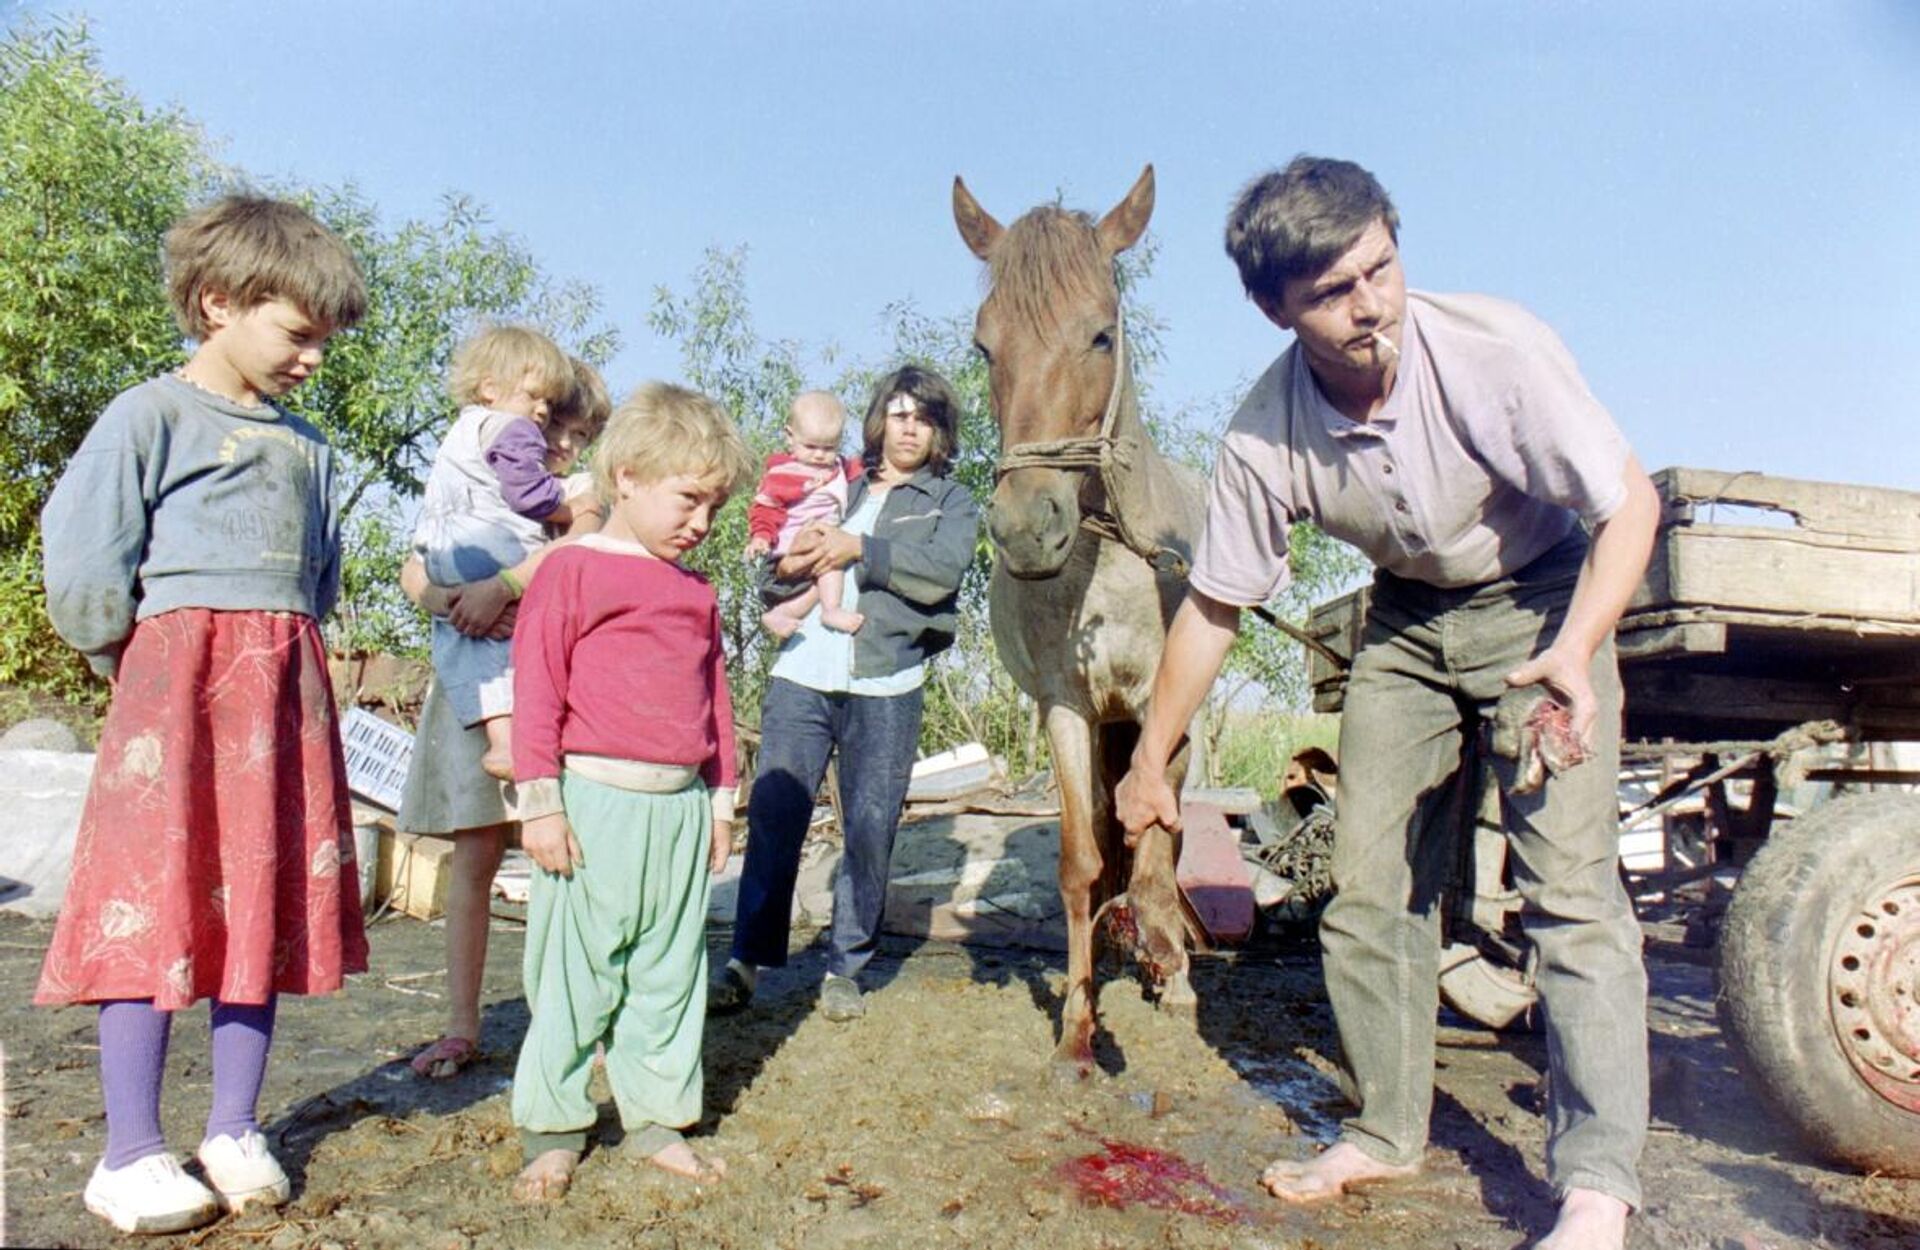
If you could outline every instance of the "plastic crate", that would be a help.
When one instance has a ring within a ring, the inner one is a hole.
[[[414,740],[413,735],[359,708],[347,710],[341,722],[348,786],[353,793],[394,811],[399,808]]]

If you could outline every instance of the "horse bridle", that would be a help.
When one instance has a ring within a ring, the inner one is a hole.
[[[1116,318],[1115,375],[1097,435],[1025,443],[1003,448],[995,467],[996,482],[1007,474],[1021,469],[1042,468],[1064,471],[1091,471],[1098,475],[1110,508],[1097,510],[1081,507],[1080,527],[1132,551],[1158,571],[1171,572],[1184,579],[1189,573],[1189,559],[1177,550],[1144,539],[1130,526],[1123,510],[1112,506],[1116,497],[1112,472],[1132,468],[1139,440],[1114,434],[1127,367],[1124,315]]]
[[[1114,467],[1131,468],[1138,439],[1114,434],[1126,368],[1124,315],[1116,320],[1115,376],[1098,435],[1005,446],[996,464],[996,480],[1015,470],[1033,468],[1097,472],[1109,503],[1116,498],[1110,475]],[[1188,558],[1177,550],[1142,539],[1130,526],[1122,510],[1092,510],[1082,507],[1080,526],[1101,538],[1124,545],[1155,569],[1186,578],[1191,570]],[[1351,661],[1262,605],[1250,605],[1246,610],[1328,660],[1338,672],[1350,668]]]

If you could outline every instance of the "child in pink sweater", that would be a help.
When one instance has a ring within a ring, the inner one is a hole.
[[[711,584],[679,562],[704,540],[732,489],[752,471],[744,445],[718,403],[680,387],[646,384],[615,412],[595,452],[594,477],[609,511],[602,531],[547,553],[520,604],[513,644],[515,716],[513,755],[523,847],[542,871],[532,881],[525,950],[526,990],[531,1019],[516,1068],[511,1108],[527,1160],[514,1191],[525,1202],[564,1195],[598,1112],[588,1088],[597,1044],[626,1130],[626,1151],[676,1174],[707,1183],[725,1174],[722,1162],[696,1153],[680,1134],[701,1115],[706,918],[710,874],[723,869],[731,849],[735,748],[717,600]]]

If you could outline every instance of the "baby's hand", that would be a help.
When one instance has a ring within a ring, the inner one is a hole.
[[[757,536],[750,539],[746,546],[746,556],[751,560],[763,559],[771,550],[772,542],[764,537]]]
[[[732,851],[731,821],[715,817],[713,821],[709,864],[710,874],[717,875],[724,871]]]

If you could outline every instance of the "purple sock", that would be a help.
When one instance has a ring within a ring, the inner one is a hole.
[[[265,1004],[230,1004],[215,1000],[211,1008],[212,1104],[205,1135],[209,1139],[224,1134],[238,1138],[247,1132],[257,1130],[257,1105],[264,1078],[273,1029],[277,999],[271,996]]]
[[[154,1009],[151,1000],[119,1000],[101,1004],[98,1025],[100,1048],[100,1074],[107,1124],[106,1167],[115,1170],[166,1148],[160,1121],[160,1100],[172,1013]]]

